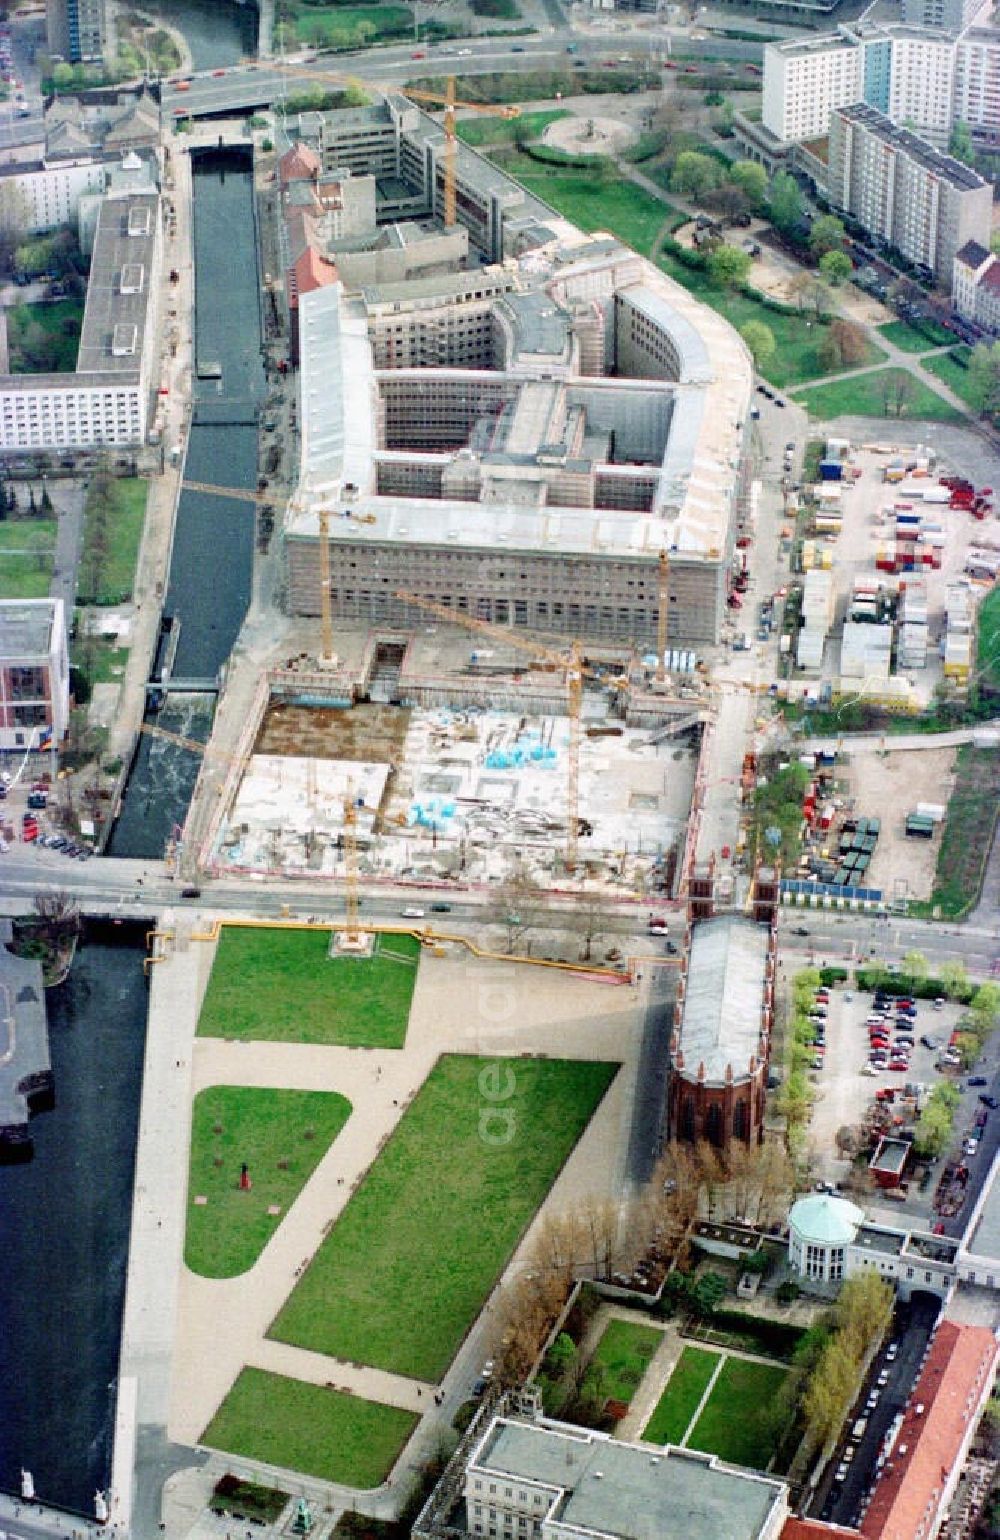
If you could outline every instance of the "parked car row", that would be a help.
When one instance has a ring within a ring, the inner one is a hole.
[[[917,1007],[915,1001],[907,997],[890,997],[884,990],[877,990],[865,1023],[869,1037],[869,1056],[865,1072],[869,1074],[902,1073],[909,1070],[911,1054],[915,1046],[915,1031],[917,1020]],[[921,1042],[927,1045],[928,1039],[921,1037]]]

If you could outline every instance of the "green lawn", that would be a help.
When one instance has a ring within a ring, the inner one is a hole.
[[[185,1262],[196,1274],[215,1278],[231,1277],[250,1269],[351,1114],[351,1102],[337,1093],[218,1085],[202,1090],[194,1100],[188,1187]],[[246,1162],[253,1187],[247,1192],[239,1189],[241,1163]],[[197,1197],[207,1197],[207,1205],[196,1204]]]
[[[0,599],[24,599],[45,597],[49,594],[57,525],[54,519],[7,520],[0,522]]]
[[[658,1328],[620,1319],[611,1319],[603,1333],[588,1366],[584,1379],[584,1395],[590,1382],[598,1381],[602,1398],[630,1403],[650,1361],[663,1339],[663,1332]]]
[[[686,1431],[719,1361],[720,1355],[713,1351],[685,1346],[642,1436],[644,1440],[658,1444],[679,1443]]]
[[[80,565],[77,599],[79,604],[114,605],[126,602],[132,598],[136,563],[144,525],[148,484],[143,479],[129,478],[116,479],[101,477],[90,488],[85,509],[83,547]]]
[[[946,385],[969,406],[970,411],[975,413],[976,409],[970,397],[969,372],[962,360],[971,356],[971,348],[957,347],[946,353],[924,360],[923,367]]]
[[[519,152],[497,158],[507,172],[585,231],[608,230],[645,256],[650,256],[663,227],[673,228],[678,216],[674,207],[620,176],[610,162],[602,169],[544,166]],[[668,250],[656,256],[657,266],[738,328],[753,320],[764,322],[775,336],[776,350],[761,371],[779,389],[829,373],[819,354],[829,324],[797,313],[775,310],[752,296],[717,288],[702,269],[689,267]],[[863,364],[876,364],[886,356],[881,349],[869,342]]]
[[[990,849],[1000,803],[1000,754],[994,749],[980,749],[966,743],[957,750],[954,786],[948,801],[946,818],[938,852],[931,903],[940,908],[943,917],[960,918],[975,904],[981,888],[985,863]],[[995,611],[990,614],[990,626],[995,626]]]
[[[392,3],[376,4],[344,5],[334,0],[329,6],[296,3],[289,8],[294,20],[296,35],[300,41],[313,46],[350,49],[362,48],[383,40],[412,36],[413,20],[412,10],[407,6]]]
[[[367,1489],[381,1485],[418,1420],[415,1413],[246,1366],[199,1441],[212,1448],[292,1470],[324,1480]]]
[[[316,1351],[432,1381],[439,1380],[521,1236],[599,1104],[618,1068],[614,1064],[525,1058],[508,1060],[449,1054],[439,1059],[270,1329],[271,1337]]]
[[[567,109],[551,109],[526,112],[522,112],[517,118],[481,117],[462,119],[456,124],[456,132],[459,138],[468,144],[475,147],[496,145],[540,138],[548,124],[569,115]]]
[[[946,345],[954,342],[954,335],[936,323],[930,322],[920,327],[916,327],[905,321],[897,320],[882,325],[877,328],[879,334],[899,348],[907,352],[916,353],[925,352],[932,348]]]
[[[7,311],[8,339],[10,354],[11,373],[72,372],[76,366],[84,304],[83,299],[63,299],[49,302],[16,305]]]
[[[895,404],[899,387],[907,391],[903,418],[947,422],[966,422],[966,418],[935,392],[900,369],[887,368],[865,375],[837,380],[795,394],[795,400],[806,408],[812,418],[828,421],[843,415],[896,418]]]
[[[724,1460],[762,1470],[766,1468],[775,1451],[775,1400],[788,1372],[780,1366],[731,1357],[726,1362],[688,1442],[688,1447],[717,1455]]]
[[[370,958],[327,958],[330,933],[285,927],[249,928],[223,927],[199,1021],[198,1035],[242,1039],[389,1048],[403,1047],[419,956],[419,942],[411,936],[378,937],[376,954]]]
[[[527,188],[585,231],[608,230],[643,255],[648,256],[659,233],[676,212],[673,207],[622,177],[610,161],[601,166],[583,169],[543,164],[522,153],[498,157],[498,164]]]
[[[986,597],[978,609],[977,622],[977,667],[983,683],[1000,689],[1000,588],[994,588]]]

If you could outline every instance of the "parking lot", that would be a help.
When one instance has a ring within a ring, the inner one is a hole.
[[[915,1001],[916,1013],[911,1032],[896,1032],[894,1011],[887,1035],[890,1045],[901,1036],[914,1038],[906,1069],[869,1072],[869,1033],[865,1023],[872,1011],[872,995],[838,988],[830,991],[825,1022],[825,1048],[822,1067],[811,1072],[816,1098],[810,1127],[812,1154],[817,1176],[828,1181],[843,1181],[849,1173],[851,1163],[836,1147],[837,1129],[858,1126],[879,1089],[892,1088],[895,1093],[893,1108],[897,1116],[904,1117],[902,1094],[906,1085],[922,1085],[928,1093],[943,1076],[935,1066],[962,1009],[950,1003],[935,1011],[932,1001]],[[904,1214],[930,1213],[931,1191],[921,1196],[912,1184],[905,1202],[883,1199],[871,1209],[889,1223],[905,1223]],[[938,1043],[931,1049],[920,1042],[922,1035]],[[957,1071],[948,1071],[949,1078],[957,1080]],[[911,1102],[906,1112],[917,1110]]]

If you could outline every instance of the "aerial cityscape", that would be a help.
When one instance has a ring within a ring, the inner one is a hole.
[[[1000,12],[973,0],[0,0],[0,1540],[464,1540],[997,1540],[1000,1530],[1000,348]]]

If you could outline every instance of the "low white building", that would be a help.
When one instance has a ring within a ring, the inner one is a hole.
[[[62,742],[69,725],[69,666],[63,600],[57,599],[0,600],[0,750],[42,749]]]
[[[789,1263],[804,1279],[815,1282],[836,1282],[846,1276],[848,1252],[864,1219],[864,1212],[848,1200],[829,1193],[812,1193],[798,1200],[789,1212]]]

